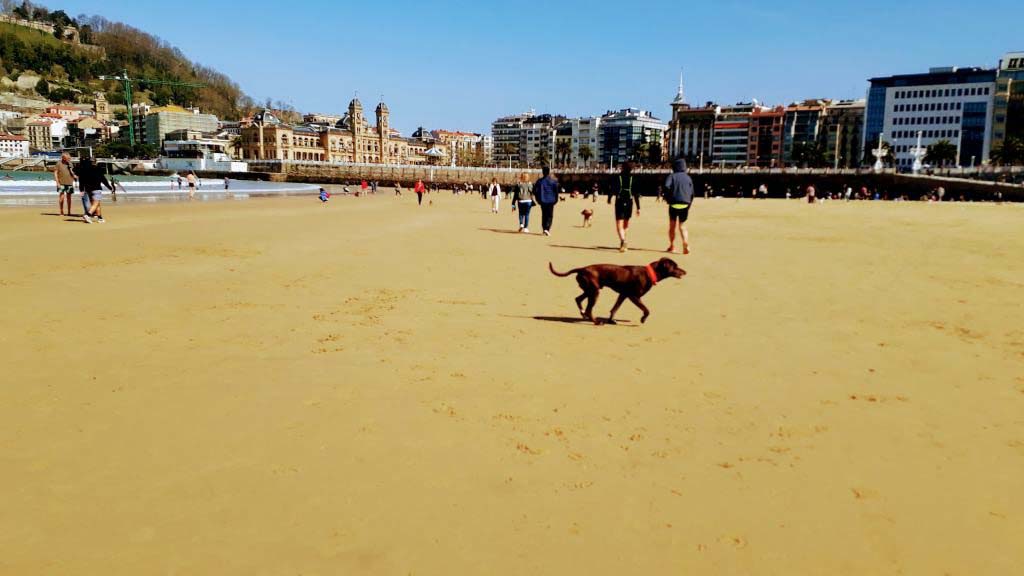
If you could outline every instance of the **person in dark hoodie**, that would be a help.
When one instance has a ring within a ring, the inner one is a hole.
[[[615,217],[616,229],[620,242],[619,252],[627,252],[627,247],[626,237],[635,202],[636,216],[640,216],[640,195],[634,184],[634,180],[631,173],[632,165],[629,161],[621,165],[620,174],[614,178],[608,187],[608,204],[612,203],[613,195],[615,199]]]
[[[550,174],[550,168],[545,165],[542,169],[543,177],[539,179],[534,183],[533,190],[533,194],[541,208],[542,216],[542,228],[544,236],[550,236],[553,222],[554,208],[559,200],[559,186],[557,181]]]
[[[102,193],[102,188],[105,187],[113,192],[113,187],[107,179],[101,167],[96,164],[92,158],[87,157],[82,159],[77,170],[84,209],[83,220],[87,223],[92,223],[93,216],[99,224],[104,222],[101,205]]]
[[[666,202],[669,206],[669,236],[670,244],[666,252],[675,252],[676,227],[678,226],[682,241],[683,254],[689,254],[688,232],[685,224],[688,218],[688,214],[693,202],[694,194],[693,182],[687,172],[686,164],[684,158],[677,158],[673,164],[673,173],[667,177],[664,186],[664,193]]]

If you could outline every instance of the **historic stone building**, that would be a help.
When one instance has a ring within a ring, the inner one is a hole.
[[[430,146],[424,142],[402,137],[390,127],[389,108],[382,102],[375,109],[376,125],[371,127],[365,116],[361,102],[354,98],[349,104],[348,113],[333,125],[314,123],[292,125],[281,122],[271,111],[265,110],[256,114],[249,125],[240,129],[243,158],[249,160],[276,160],[367,163],[382,164],[416,164],[426,162],[429,158],[426,153]],[[442,144],[434,144],[443,152],[447,155],[447,147]]]

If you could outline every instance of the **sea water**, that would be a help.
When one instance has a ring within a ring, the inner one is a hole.
[[[36,172],[0,171],[0,206],[28,206],[49,204],[56,201],[57,189],[52,172]],[[311,184],[285,183],[229,179],[229,190],[224,190],[224,179],[200,179],[195,195],[197,200],[241,199],[258,196],[316,194],[319,186]],[[188,197],[188,185],[183,175],[181,178],[181,187],[178,186],[178,176],[150,176],[118,175],[114,177],[118,183],[116,201],[142,202],[180,201]],[[111,201],[113,196],[104,188],[104,200]]]

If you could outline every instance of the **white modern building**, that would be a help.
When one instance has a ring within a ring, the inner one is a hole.
[[[636,157],[641,146],[645,144],[661,147],[664,135],[668,129],[668,125],[647,111],[634,108],[629,108],[616,111],[610,111],[601,117],[599,128],[600,157],[602,163],[619,165]]]
[[[18,136],[7,134],[0,134],[0,158],[23,157],[29,156],[29,140],[23,136]]]
[[[945,67],[931,69],[928,73],[892,76],[872,79],[868,94],[862,150],[877,148],[880,135],[892,148],[897,168],[910,171],[914,162],[914,149],[920,132],[922,148],[946,140],[957,147],[959,166],[979,165],[988,161],[991,142],[996,75],[995,69]]]

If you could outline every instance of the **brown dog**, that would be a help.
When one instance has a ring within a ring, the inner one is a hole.
[[[606,286],[617,292],[619,296],[611,310],[607,322],[615,325],[614,316],[622,304],[627,298],[643,312],[641,323],[645,323],[650,314],[649,310],[640,299],[656,284],[664,278],[680,278],[686,274],[685,270],[678,266],[676,262],[668,258],[662,258],[645,266],[624,266],[609,264],[599,264],[574,269],[564,273],[557,272],[549,262],[549,269],[555,276],[566,277],[575,273],[577,281],[583,293],[575,299],[581,315],[596,324],[601,324],[593,315],[593,309],[601,289]],[[587,308],[583,309],[582,302],[587,299]]]
[[[583,227],[591,227],[591,221],[593,214],[593,210],[589,209],[585,209],[580,213],[583,217]]]

